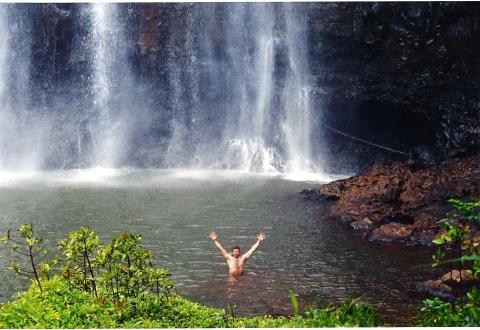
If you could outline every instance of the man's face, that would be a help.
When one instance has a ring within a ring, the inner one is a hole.
[[[232,255],[233,257],[238,259],[240,256],[240,250],[238,249],[233,249],[232,251]]]

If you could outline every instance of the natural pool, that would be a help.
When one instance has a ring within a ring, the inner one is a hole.
[[[324,216],[327,205],[302,199],[297,194],[301,189],[312,187],[311,183],[285,180],[277,176],[265,176],[223,171],[133,170],[87,170],[46,172],[12,176],[9,172],[0,177],[0,230],[3,234],[9,228],[17,228],[21,223],[33,222],[39,234],[47,239],[46,243],[54,250],[57,241],[82,225],[89,225],[99,232],[105,243],[115,234],[125,230],[142,234],[144,246],[152,250],[157,258],[157,263],[169,269],[180,294],[200,303],[225,308],[234,303],[237,315],[272,314],[291,314],[291,305],[288,293],[289,288],[299,294],[300,301],[313,304],[317,298],[324,304],[336,303],[350,297],[361,297],[374,303],[384,319],[392,323],[403,324],[413,319],[423,297],[415,289],[415,282],[427,279],[430,269],[426,264],[430,261],[431,252],[421,248],[370,243],[352,233],[344,224],[328,221]],[[237,244],[246,250],[254,243],[256,234],[262,230],[268,238],[248,263],[246,275],[239,281],[231,282],[227,276],[227,266],[207,235],[212,229],[216,231],[222,244],[228,249]],[[11,257],[3,247],[0,260],[1,300],[8,300],[16,291],[25,289],[29,281],[21,280],[6,267]]]

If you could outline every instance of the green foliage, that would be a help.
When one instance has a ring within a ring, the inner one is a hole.
[[[476,288],[475,288],[467,294],[467,299],[466,303],[459,301],[445,302],[438,298],[424,300],[423,305],[420,311],[420,326],[447,326],[451,327],[462,326],[480,326],[480,298],[478,295]]]
[[[111,302],[101,304],[90,294],[76,288],[72,288],[68,282],[57,276],[55,276],[50,280],[43,281],[44,292],[40,292],[38,286],[34,285],[26,292],[20,295],[18,299],[10,303],[6,303],[0,306],[0,328],[107,328],[116,326],[115,320],[119,311],[118,307]]]
[[[153,293],[146,293],[139,297],[132,297],[117,301],[106,295],[100,285],[98,289],[99,298],[79,288],[71,288],[71,283],[66,279],[60,276],[55,276],[48,280],[43,280],[44,290],[42,294],[37,285],[33,285],[28,291],[22,294],[14,301],[0,305],[0,328],[157,328],[168,328],[172,327],[193,328],[237,327],[322,327],[347,326],[375,326],[379,325],[372,307],[364,305],[357,300],[351,300],[337,307],[307,307],[305,315],[294,317],[281,317],[261,316],[249,318],[241,317],[232,318],[224,309],[210,308],[187,300],[175,294],[168,296],[158,296]]]
[[[298,314],[299,312],[299,307],[296,295],[294,293],[292,290],[289,290],[289,293],[293,308],[295,314]]]
[[[95,258],[95,253],[99,243],[99,237],[90,227],[82,227],[77,231],[70,232],[68,238],[58,242],[58,246],[65,258],[62,268],[63,275],[72,283],[73,287],[81,286],[85,292],[93,292],[97,297],[96,280],[97,264]]]
[[[480,260],[478,253],[479,242],[472,237],[473,232],[467,223],[470,222],[475,226],[480,220],[480,202],[463,202],[456,199],[451,199],[448,201],[452,204],[459,214],[455,214],[451,217],[440,221],[444,227],[445,231],[438,235],[432,242],[440,246],[432,257],[434,267],[444,264],[451,264],[456,263],[459,273],[463,267],[465,261],[472,261],[470,271],[474,279],[480,272]],[[447,259],[448,255],[451,258]]]
[[[474,202],[463,202],[457,199],[449,199],[449,201],[457,210],[461,212],[462,216],[465,220],[476,221],[480,221],[480,201]]]
[[[37,238],[34,233],[34,227],[32,223],[21,225],[18,230],[18,235],[20,239],[12,237],[10,228],[7,232],[7,235],[0,238],[3,244],[10,246],[10,250],[17,254],[27,258],[27,262],[21,263],[15,259],[10,263],[9,268],[13,270],[18,274],[36,281],[41,292],[42,288],[40,278],[41,276],[48,278],[51,265],[45,260],[48,252],[43,243],[43,238]],[[54,259],[51,263],[56,264],[58,260]]]
[[[140,245],[141,235],[132,235],[126,232],[123,232],[112,240],[110,244],[105,245],[99,252],[96,260],[98,264],[105,272],[101,280],[106,292],[115,299],[130,297],[136,297],[142,294],[148,290],[153,290],[159,296],[163,294],[169,294],[174,291],[174,284],[171,280],[165,269],[153,267],[151,251],[142,248]]]
[[[480,271],[480,256],[478,253],[479,242],[473,237],[473,233],[468,224],[477,226],[480,219],[480,202],[463,202],[456,199],[450,199],[449,201],[454,207],[458,213],[449,218],[440,220],[446,230],[436,237],[432,242],[440,246],[434,254],[432,258],[434,267],[445,264],[456,264],[459,272],[467,262],[470,273],[474,279],[479,277]],[[466,293],[466,297],[461,297],[457,301],[449,302],[445,302],[438,298],[424,300],[420,313],[420,324],[423,326],[480,326],[480,296],[475,285],[470,292]],[[460,281],[462,280],[460,272]]]
[[[151,251],[144,249],[140,246],[141,236],[124,232],[113,238],[109,244],[100,246],[99,237],[95,231],[88,227],[82,227],[77,231],[70,232],[67,238],[59,241],[58,246],[63,256],[61,263],[62,275],[72,288],[95,294],[96,299],[100,297],[98,293],[98,286],[102,286],[103,296],[114,299],[117,304],[127,298],[136,298],[148,291],[154,291],[158,297],[173,293],[175,289],[174,283],[165,269],[154,267],[152,261],[153,257]],[[5,244],[12,243],[11,249],[16,252],[29,258],[33,271],[27,271],[16,261],[12,262],[11,266],[18,274],[34,277],[40,290],[42,290],[41,278],[37,273],[44,274],[47,279],[52,266],[60,262],[56,259],[49,263],[44,260],[47,254],[46,250],[43,246],[43,239],[34,237],[32,224],[26,224],[19,227],[19,234],[26,242],[21,242],[11,238],[10,229],[2,240]],[[42,262],[37,264],[36,260],[38,253],[42,253]],[[27,252],[19,252],[18,245],[26,247]]]
[[[463,326],[465,318],[459,304],[449,302],[445,302],[438,298],[432,299],[427,299],[423,301],[423,305],[420,312],[420,326]]]
[[[359,301],[359,299],[350,299],[338,307],[318,308],[308,307],[305,312],[305,316],[304,320],[308,327],[335,327],[339,325],[347,327],[354,327],[361,326],[359,327],[377,326],[379,325],[376,314],[373,306],[365,304]]]

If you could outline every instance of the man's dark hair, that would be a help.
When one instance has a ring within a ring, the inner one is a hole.
[[[239,246],[234,246],[232,249],[232,251],[236,249],[239,249],[237,250],[241,251]]]

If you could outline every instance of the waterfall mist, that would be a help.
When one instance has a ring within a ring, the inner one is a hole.
[[[31,95],[30,74],[30,49],[31,37],[28,13],[22,6],[18,11],[14,11],[11,5],[0,4],[0,11],[0,145],[0,168],[27,170],[41,167],[43,148],[41,141],[47,130],[45,118],[31,107],[30,99]]]

